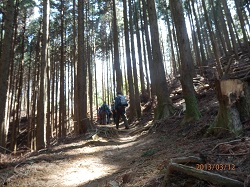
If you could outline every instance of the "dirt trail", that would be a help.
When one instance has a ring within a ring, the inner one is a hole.
[[[226,149],[229,145],[223,143],[235,138],[230,136],[219,139],[215,137],[204,137],[207,126],[204,122],[208,122],[211,116],[204,115],[203,119],[196,123],[187,125],[184,127],[179,125],[183,116],[175,116],[152,124],[151,118],[142,118],[140,121],[134,122],[129,130],[125,130],[123,124],[117,132],[114,125],[98,126],[99,137],[92,139],[90,135],[88,139],[84,136],[67,138],[62,143],[36,153],[30,153],[20,157],[15,157],[9,158],[9,161],[0,166],[0,184],[5,187],[85,187],[116,187],[120,186],[127,187],[157,187],[162,181],[166,172],[167,167],[171,158],[187,156],[198,156],[205,155],[208,163],[228,163],[235,164],[237,170],[233,171],[211,171],[242,181],[244,181],[250,170],[250,157],[246,155],[231,157],[219,155],[222,153],[230,154],[230,150]],[[174,174],[170,181],[169,186],[201,186],[206,187],[211,186],[211,184],[183,174]],[[239,142],[239,145],[232,145],[236,154],[241,150],[246,151],[246,142]],[[215,150],[213,149],[222,142],[222,147]],[[203,113],[210,114],[208,110]],[[2,154],[1,159],[6,160]],[[245,135],[249,137],[250,133]]]
[[[42,151],[38,154],[28,157],[21,162],[13,163],[11,168],[6,168],[5,176],[2,169],[1,172],[2,179],[7,186],[17,186],[24,187],[31,186],[52,187],[50,186],[61,187],[86,186],[91,187],[103,186],[110,181],[115,181],[119,183],[127,183],[127,187],[132,182],[134,187],[136,183],[140,186],[144,179],[140,180],[141,176],[154,173],[153,167],[149,173],[151,165],[146,163],[148,159],[152,160],[151,156],[158,152],[157,147],[155,144],[155,139],[145,135],[139,134],[131,135],[136,130],[135,126],[126,131],[122,125],[117,137],[106,138],[100,137],[96,140],[90,139],[85,141],[81,138],[70,140],[61,145],[56,146],[50,149]],[[144,168],[138,174],[136,170],[142,167]],[[109,128],[114,129],[114,126],[106,126]],[[143,167],[145,163],[148,167]]]
[[[54,145],[48,149],[17,156],[5,155],[0,154],[0,186],[7,187],[105,187],[157,187],[161,183],[166,171],[171,158],[187,156],[197,156],[205,159],[206,163],[227,163],[235,165],[235,171],[210,171],[212,172],[238,180],[243,182],[249,176],[250,170],[250,123],[248,120],[244,125],[244,132],[241,137],[235,137],[227,132],[217,137],[211,136],[209,137],[205,136],[207,129],[216,117],[218,109],[218,103],[214,93],[211,89],[210,91],[199,96],[199,106],[202,116],[199,121],[181,126],[180,123],[184,116],[181,105],[176,100],[175,114],[170,118],[152,123],[153,114],[151,105],[144,105],[143,115],[140,120],[134,122],[130,126],[130,130],[125,130],[121,123],[118,132],[115,128],[115,125],[99,126],[98,131],[99,138],[92,139],[93,131],[91,134],[77,137],[69,137],[61,141],[61,143]],[[178,172],[170,176],[169,186],[200,186],[207,187],[212,185],[209,183]],[[232,144],[228,143],[237,139],[237,143]]]

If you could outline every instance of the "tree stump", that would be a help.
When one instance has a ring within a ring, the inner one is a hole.
[[[209,130],[213,133],[218,134],[221,132],[226,130],[234,133],[235,134],[239,134],[242,130],[242,125],[240,117],[240,113],[237,107],[237,102],[238,104],[240,99],[243,95],[243,82],[240,80],[236,79],[232,80],[228,79],[229,80],[217,80],[215,83],[215,87],[217,96],[219,103],[219,109],[215,122],[211,126]]]

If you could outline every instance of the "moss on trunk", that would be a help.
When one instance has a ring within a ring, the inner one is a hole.
[[[155,110],[154,115],[154,120],[157,120],[169,117],[173,114],[173,108],[172,104],[168,103],[159,104],[159,102]]]
[[[200,119],[201,115],[198,109],[197,99],[196,99],[195,95],[188,95],[188,97],[187,95],[185,99],[186,105],[186,107],[185,116],[182,122],[181,121],[181,125],[183,125],[190,122],[196,121]]]
[[[239,113],[236,107],[231,107],[229,108],[221,105],[217,116],[214,123],[213,123],[209,129],[209,132],[215,134],[215,135],[221,133],[219,132],[227,130],[237,135],[241,133],[242,131],[242,125],[240,119]]]

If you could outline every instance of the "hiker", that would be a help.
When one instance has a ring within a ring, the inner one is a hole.
[[[110,118],[111,120],[112,113],[108,105],[107,118],[107,124],[111,123],[110,122]]]
[[[117,92],[117,95],[115,99],[115,106],[116,118],[115,116],[116,122],[115,120],[116,124],[116,127],[118,130],[119,126],[119,122],[121,116],[124,122],[125,128],[125,129],[129,129],[128,122],[127,117],[126,119],[125,109],[128,105],[127,100],[124,95],[120,92]]]
[[[100,108],[99,112],[100,118],[100,124],[106,125],[108,123],[109,125],[111,112],[109,108],[109,107],[106,103],[106,102],[105,100]]]
[[[101,111],[101,107],[98,108],[97,117],[97,122],[101,123],[100,115]]]
[[[111,104],[111,110],[114,123],[116,122],[115,118],[116,118],[115,103],[115,99]]]

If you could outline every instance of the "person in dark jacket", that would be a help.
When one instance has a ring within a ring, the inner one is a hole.
[[[105,101],[104,102],[100,108],[99,115],[100,113],[100,124],[106,125],[108,123],[109,125],[110,120],[111,112],[108,105],[107,105]]]
[[[116,123],[116,117],[115,104],[115,99],[111,104],[111,110],[114,123]]]
[[[125,129],[129,129],[128,121],[127,119],[125,110],[126,106],[129,106],[126,104],[122,104],[122,102],[121,101],[125,99],[125,98],[121,92],[117,92],[117,95],[115,99],[115,105],[114,103],[115,107],[116,116],[115,118],[116,126],[117,130],[119,128],[119,124],[120,118],[122,118],[124,122],[125,128]]]

